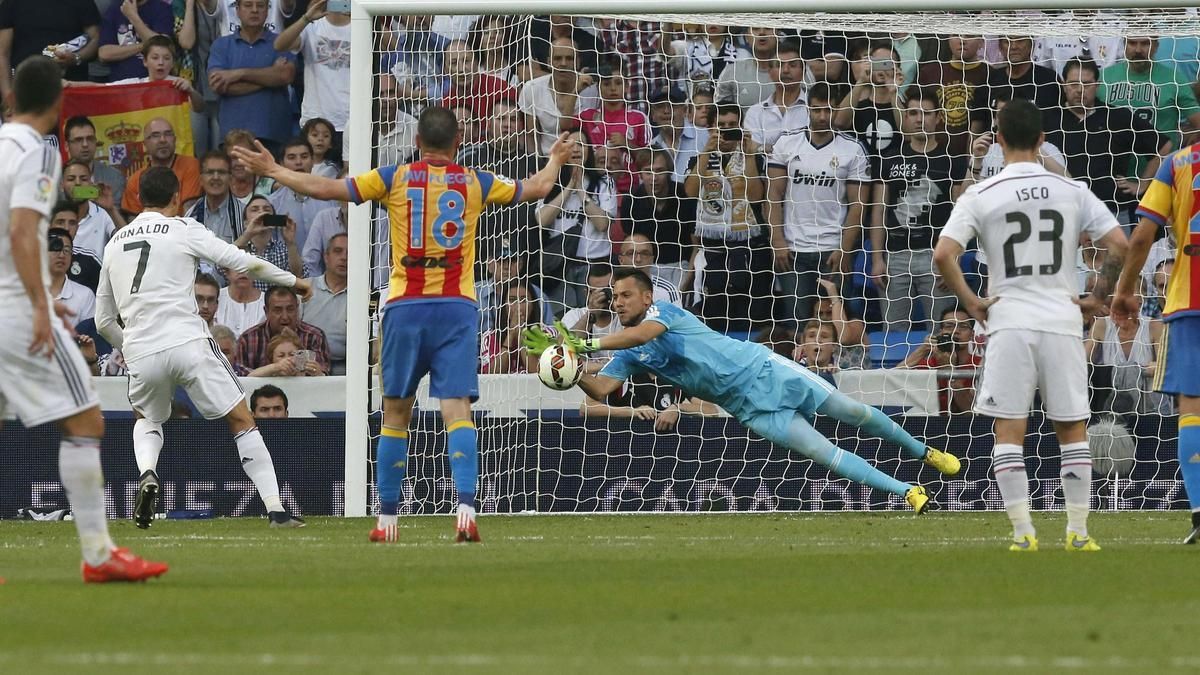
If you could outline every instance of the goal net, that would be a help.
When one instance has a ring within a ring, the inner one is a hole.
[[[945,480],[891,446],[818,415],[816,429],[890,474],[926,485],[942,509],[1002,509],[990,472],[991,420],[970,414],[987,337],[939,282],[930,252],[960,190],[1001,170],[1004,159],[992,135],[996,111],[1013,98],[1030,99],[1043,111],[1046,140],[1039,155],[1047,169],[1084,182],[1127,227],[1162,154],[1191,142],[1199,131],[1200,17],[1190,8],[1056,10],[586,15],[586,11],[626,11],[629,4],[579,6],[572,15],[418,15],[401,3],[361,2],[355,7],[350,173],[416,160],[416,119],[429,104],[451,107],[460,122],[459,164],[521,180],[539,169],[557,134],[570,133],[580,148],[546,200],[491,208],[479,219],[474,261],[460,271],[474,276],[480,311],[479,506],[485,512],[547,512],[900,509],[903,500],[831,476],[825,468],[752,434],[713,404],[648,378],[635,380],[605,402],[543,387],[519,338],[523,327],[562,320],[569,329],[595,337],[621,329],[610,303],[613,268],[642,267],[655,280],[655,299],[679,305],[730,338],[761,342],[858,400],[881,408],[917,437],[965,458],[962,474]],[[1155,245],[1143,274],[1143,316],[1136,330],[1120,330],[1103,319],[1087,328],[1096,508],[1175,509],[1184,503],[1176,458],[1174,401],[1153,391],[1164,286],[1176,253],[1165,240]],[[357,206],[352,215],[346,515],[375,513],[374,452],[381,424],[376,320],[388,294],[388,271],[406,249],[390,240],[386,209]],[[456,503],[437,406],[425,383],[418,394],[402,512],[447,514]],[[1049,422],[1035,412],[1026,448],[1034,508],[1061,509],[1057,445]],[[1073,260],[1081,294],[1090,290],[1104,254],[1086,240]],[[969,283],[985,294],[987,261],[972,247],[960,261]]]

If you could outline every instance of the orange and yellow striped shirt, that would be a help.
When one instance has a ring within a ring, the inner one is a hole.
[[[1165,322],[1186,315],[1200,315],[1200,269],[1194,264],[1200,253],[1200,151],[1200,144],[1179,150],[1164,158],[1159,169],[1139,204],[1137,215],[1155,222],[1167,232],[1177,250],[1173,271],[1168,282],[1163,318]]]
[[[474,278],[477,224],[481,213],[488,204],[510,204],[520,199],[520,183],[500,175],[439,160],[426,160],[408,164],[383,167],[346,179],[353,202],[378,201],[385,205],[389,216],[392,259],[388,303],[401,300],[460,299],[475,301]]]

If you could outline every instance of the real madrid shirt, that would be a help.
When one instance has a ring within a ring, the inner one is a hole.
[[[47,242],[48,218],[56,199],[61,172],[60,157],[56,150],[43,143],[41,135],[28,125],[17,123],[7,123],[0,127],[0,304],[27,301],[26,291],[15,268],[11,244],[11,217],[13,209],[30,209],[41,215],[38,232],[42,284],[48,288],[50,280],[48,268]]]
[[[830,251],[840,249],[842,228],[847,208],[846,184],[869,181],[867,153],[858,141],[840,132],[832,132],[831,139],[820,145],[813,145],[808,128],[782,135],[775,145],[768,163],[770,167],[786,169],[788,182],[784,220],[785,236],[791,250],[799,252]]]

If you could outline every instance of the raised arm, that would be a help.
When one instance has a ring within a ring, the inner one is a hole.
[[[315,174],[292,171],[279,165],[271,154],[261,143],[255,140],[256,151],[237,146],[233,147],[231,151],[233,157],[247,165],[254,174],[268,177],[298,193],[324,200],[334,200],[346,202],[354,201],[346,180],[326,178]]]
[[[210,261],[220,267],[233,269],[247,274],[256,280],[296,289],[305,301],[311,296],[311,287],[308,281],[300,278],[292,272],[283,270],[269,262],[222,240],[200,223],[197,222],[188,226],[187,239],[191,254]]]
[[[521,201],[533,201],[543,199],[557,182],[563,165],[569,161],[576,143],[567,133],[562,133],[548,152],[548,160],[545,166],[531,177],[524,179],[521,183]]]
[[[327,13],[326,8],[327,0],[315,0],[310,3],[303,16],[286,28],[276,37],[273,46],[276,51],[296,52],[301,46],[301,34],[307,26],[324,17]]]

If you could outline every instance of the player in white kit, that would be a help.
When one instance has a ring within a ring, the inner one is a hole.
[[[1083,344],[1084,316],[1099,313],[1119,277],[1127,245],[1125,234],[1105,205],[1083,184],[1051,173],[1038,163],[1037,150],[1044,140],[1040,111],[1029,101],[1014,98],[998,115],[997,137],[1007,165],[998,175],[970,187],[958,200],[936,246],[934,258],[944,281],[988,332],[982,381],[975,399],[975,411],[994,418],[993,472],[1014,529],[1012,551],[1036,551],[1038,544],[1030,516],[1028,482],[1022,447],[1035,390],[1040,391],[1047,416],[1053,421],[1061,452],[1060,474],[1068,514],[1066,549],[1070,551],[1099,551],[1099,547],[1086,531],[1093,463],[1084,428],[1089,415],[1087,370]],[[1074,264],[1081,232],[1106,250],[1105,262],[1091,297],[1080,297]],[[989,258],[989,297],[981,300],[967,285],[957,258],[974,237]]]
[[[82,551],[82,574],[85,582],[139,581],[166,573],[166,564],[145,561],[111,542],[107,528],[100,446],[105,427],[87,366],[69,331],[60,319],[64,309],[49,295],[47,220],[57,196],[61,167],[58,152],[43,143],[42,136],[56,128],[61,106],[61,70],[51,59],[33,56],[16,70],[13,99],[14,115],[0,129],[0,315],[6,323],[6,337],[0,341],[0,421],[10,407],[27,428],[56,421],[62,433],[59,451],[59,472],[71,506]]]
[[[129,399],[138,418],[134,427],[134,449],[141,477],[134,513],[135,524],[144,529],[151,526],[160,486],[155,467],[163,444],[162,424],[169,419],[175,387],[182,386],[205,419],[226,418],[235,441],[245,472],[255,484],[273,527],[301,527],[304,521],[289,514],[282,505],[272,459],[247,406],[241,384],[198,313],[193,286],[199,259],[207,260],[221,267],[236,269],[264,282],[296,289],[304,298],[311,295],[310,283],[224,241],[194,219],[177,217],[180,207],[179,180],[168,167],[149,168],[141,179],[138,193],[145,210],[115,234],[106,247],[97,293],[96,326],[103,337],[122,351],[129,371]]]

